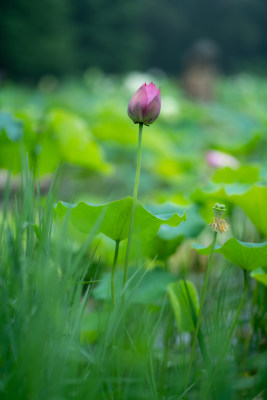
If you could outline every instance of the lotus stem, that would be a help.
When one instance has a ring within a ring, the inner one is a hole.
[[[199,335],[199,331],[200,325],[203,309],[205,298],[209,281],[214,251],[217,237],[217,232],[215,231],[213,235],[213,240],[211,245],[211,249],[209,258],[206,272],[204,282],[204,284],[201,296],[200,305],[198,313],[197,322],[196,327],[194,333],[192,346],[191,351],[189,364],[185,382],[185,390],[188,386],[189,382],[190,379],[192,366],[194,357],[197,339]]]
[[[137,161],[136,174],[135,180],[134,191],[132,207],[130,220],[130,224],[128,237],[126,255],[124,269],[123,286],[125,286],[127,279],[128,273],[128,269],[130,254],[132,238],[134,222],[135,212],[137,202],[137,198],[139,183],[141,164],[141,155],[142,139],[142,135],[143,123],[140,123],[139,126],[138,147]]]

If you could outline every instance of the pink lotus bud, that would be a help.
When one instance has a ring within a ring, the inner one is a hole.
[[[157,89],[154,83],[151,82],[148,86],[145,82],[142,86],[141,86],[133,96],[129,103],[128,108],[128,116],[132,119],[134,123],[142,123],[146,125],[150,125],[156,120],[159,115],[161,107],[161,100],[160,89]]]
[[[209,165],[213,167],[230,167],[234,169],[239,167],[239,161],[234,157],[229,154],[214,150],[211,150],[206,153],[206,160]]]

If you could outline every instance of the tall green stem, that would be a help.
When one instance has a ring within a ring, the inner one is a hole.
[[[111,293],[113,306],[114,308],[116,303],[115,292],[115,274],[117,262],[118,258],[119,250],[120,241],[116,241],[114,257],[113,262],[112,268],[111,281]]]
[[[213,241],[212,241],[210,254],[207,268],[204,281],[204,284],[201,297],[200,304],[197,321],[196,327],[194,333],[193,341],[191,351],[189,364],[185,382],[185,390],[187,387],[190,379],[192,366],[194,357],[196,344],[199,333],[200,323],[206,294],[210,275],[212,263],[213,254],[214,252],[217,235],[217,232],[214,232]]]
[[[223,349],[216,365],[213,369],[213,371],[207,388],[204,395],[203,400],[205,400],[207,397],[213,381],[218,369],[218,367],[222,361],[226,354],[228,348],[236,325],[242,308],[245,300],[248,288],[248,279],[247,272],[248,271],[244,270],[244,291],[242,296],[235,316],[225,342]]]
[[[125,285],[127,281],[128,271],[128,267],[130,254],[132,238],[134,222],[135,210],[136,208],[137,198],[139,183],[141,164],[141,155],[142,139],[142,135],[143,123],[140,123],[139,126],[138,147],[137,163],[136,172],[134,191],[132,207],[129,231],[127,245],[126,256],[124,270],[123,286],[126,286]]]

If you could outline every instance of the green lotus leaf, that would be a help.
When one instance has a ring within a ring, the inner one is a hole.
[[[0,168],[10,169],[14,173],[20,172],[21,164],[21,158],[20,160],[21,152],[21,148],[20,144],[23,137],[23,123],[19,119],[15,119],[11,114],[4,112],[0,112]]]
[[[239,112],[231,108],[218,104],[209,104],[201,106],[208,111],[210,117],[213,122],[209,129],[210,137],[210,147],[211,147],[228,152],[232,154],[249,154],[255,148],[261,137],[259,130],[261,126],[259,122],[254,118],[244,113]],[[223,134],[219,134],[219,132],[223,132]]]
[[[106,172],[111,168],[104,160],[101,148],[99,146],[96,142],[92,133],[91,133],[85,120],[73,113],[61,110],[54,110],[48,115],[47,122],[47,127],[50,134],[50,140],[54,142],[54,145],[57,149],[60,159],[68,162],[95,170]]]
[[[254,165],[243,165],[236,169],[234,169],[229,167],[225,167],[220,169],[216,171],[213,177],[213,181],[216,183],[225,183],[229,184],[234,183],[252,183],[250,184],[257,182],[259,179],[259,167]]]
[[[129,269],[129,282],[127,288],[127,298],[129,303],[144,304],[157,304],[158,300],[166,293],[167,286],[174,281],[174,277],[166,271],[158,267],[151,270],[138,269],[132,268]],[[94,289],[93,294],[94,297],[99,300],[104,300],[106,299],[111,300],[111,290],[110,285],[111,273],[107,271],[103,276],[99,285]],[[116,297],[120,299],[123,288],[123,271],[119,270],[115,272],[115,289]]]
[[[250,276],[266,286],[267,286],[267,272],[262,268],[257,268],[251,272]]]
[[[266,213],[267,186],[254,185],[246,191],[242,193],[234,194],[230,194],[230,200],[235,204],[241,207],[259,231],[262,234],[267,238],[267,211]]]
[[[265,237],[267,237],[267,214],[266,210],[267,186],[261,185],[256,185],[250,186],[246,184],[233,184],[229,185],[226,185],[222,187],[214,186],[209,190],[205,191],[198,189],[191,196],[192,201],[202,205],[202,215],[211,217],[212,213],[212,205],[216,202],[222,202],[227,205],[235,205],[241,207],[245,213],[250,219],[261,234]]]
[[[215,246],[215,253],[221,253],[227,260],[243,269],[249,270],[253,270],[257,268],[263,267],[267,265],[267,242],[263,243],[249,243],[240,241],[234,238],[232,238],[227,241],[221,246]],[[196,244],[195,243],[194,247],[200,254],[205,255],[210,255],[211,246],[206,247]]]
[[[9,140],[13,142],[19,141],[23,136],[23,130],[22,121],[19,120],[14,118],[11,114],[4,112],[0,112],[0,134],[3,130],[5,132]]]
[[[197,236],[202,230],[205,226],[205,223],[201,216],[200,217],[198,206],[193,205],[183,207],[185,210],[187,218],[186,221],[182,221],[177,227],[175,227],[168,225],[162,225],[159,230],[156,237],[150,242],[148,244],[146,252],[152,256],[157,254],[157,259],[166,260],[170,255],[174,254],[179,245],[187,238],[193,238]],[[159,206],[150,206],[149,209],[150,211],[159,212],[164,210],[169,212],[173,212],[175,211],[181,213],[182,207],[169,203]]]
[[[56,205],[56,216],[63,217],[69,213],[71,223],[81,232],[87,234],[95,227],[96,229],[115,241],[122,241],[128,237],[133,199],[132,197],[127,197],[123,199],[100,205],[95,205],[81,202],[76,205],[60,202]],[[186,220],[185,212],[180,216],[177,212],[157,215],[146,210],[138,200],[137,202],[135,213],[133,234],[143,241],[147,241],[155,237],[161,225],[166,224],[172,226],[178,226],[181,222]]]

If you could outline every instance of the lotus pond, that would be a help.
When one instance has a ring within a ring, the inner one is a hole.
[[[267,399],[267,261],[267,83],[265,79],[243,74],[221,79],[216,88],[215,101],[208,103],[195,102],[186,97],[176,81],[162,76],[145,76],[135,73],[122,77],[106,76],[96,70],[87,72],[80,80],[68,79],[61,83],[52,77],[44,77],[35,89],[6,82],[0,90],[0,185],[1,199],[0,222],[0,305],[0,399],[61,400],[69,399],[116,400],[206,400],[254,400]],[[161,110],[158,119],[142,130],[142,150],[138,139],[138,124],[134,124],[127,114],[128,104],[136,90],[145,82],[155,82],[161,89]],[[137,195],[136,169],[140,162],[141,168]]]

